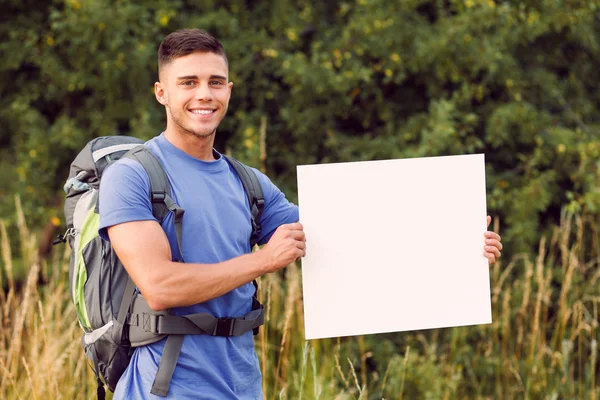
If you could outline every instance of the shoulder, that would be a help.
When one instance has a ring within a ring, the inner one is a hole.
[[[121,159],[107,168],[101,180],[99,194],[99,208],[100,220],[99,233],[101,237],[108,240],[107,227],[127,222],[153,219],[151,202],[149,197],[150,185],[149,178],[141,165],[133,159]]]
[[[100,214],[102,219],[104,214],[114,209],[134,207],[146,207],[150,206],[149,192],[150,192],[150,180],[148,175],[140,163],[132,159],[126,158],[122,158],[108,167],[105,171],[101,179],[99,192]]]
[[[138,162],[129,158],[122,158],[106,168],[102,177],[100,185],[101,189],[112,186],[129,183],[135,183],[135,186],[144,186],[149,185],[149,178],[142,165]]]

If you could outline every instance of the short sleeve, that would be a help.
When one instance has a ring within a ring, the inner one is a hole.
[[[261,245],[267,242],[275,231],[280,225],[298,222],[299,218],[299,214],[298,207],[294,204],[288,201],[284,194],[276,187],[266,175],[255,169],[258,178],[261,184],[265,201],[265,205],[261,219],[262,235],[258,242]]]
[[[149,178],[141,165],[134,160],[128,159],[123,159],[106,168],[101,181],[99,195],[99,207],[100,219],[99,234],[103,239],[108,240],[107,228],[118,224],[127,222],[149,220],[156,220],[153,215],[149,192],[150,183]]]

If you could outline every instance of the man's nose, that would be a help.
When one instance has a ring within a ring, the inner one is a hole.
[[[208,83],[200,83],[195,93],[195,96],[196,100],[203,101],[211,101],[212,99],[212,94],[209,86]]]

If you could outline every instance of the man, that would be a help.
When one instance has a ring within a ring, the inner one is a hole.
[[[142,166],[131,160],[121,160],[106,170],[100,193],[100,234],[110,241],[124,266],[153,310],[172,309],[176,315],[206,312],[218,317],[240,316],[249,312],[254,288],[251,282],[263,274],[279,270],[306,253],[306,240],[296,206],[290,203],[265,175],[257,172],[265,197],[260,244],[266,244],[259,251],[251,253],[249,239],[251,231],[250,214],[242,184],[227,162],[213,147],[216,130],[227,110],[233,84],[228,79],[228,62],[222,46],[214,37],[201,30],[181,30],[168,35],[159,48],[159,82],[155,82],[155,97],[166,108],[167,126],[165,132],[146,143],[163,164],[172,187],[174,200],[184,209],[182,250],[185,263],[179,263],[180,255],[171,253],[178,247],[172,217],[168,216],[160,226],[153,216],[149,196],[149,179]],[[186,335],[171,382],[168,398],[177,399],[262,399],[261,375],[251,332],[235,337],[216,337],[205,335]],[[155,398],[150,392],[164,346],[164,340],[135,350],[130,364],[117,386],[114,398]],[[487,232],[486,256],[493,262],[501,253],[500,239],[494,232]]]

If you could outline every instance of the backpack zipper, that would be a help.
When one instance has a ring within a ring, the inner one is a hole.
[[[68,228],[63,235],[59,234],[58,233],[57,238],[51,243],[54,245],[67,242],[67,238],[70,236],[75,238],[76,232],[75,228]]]

